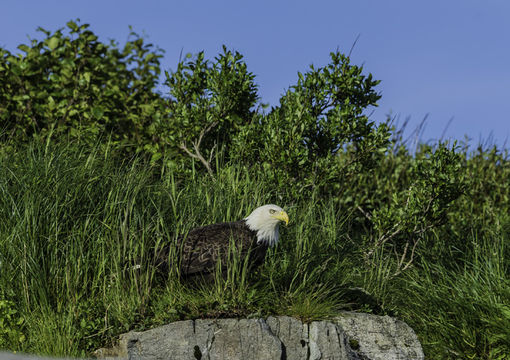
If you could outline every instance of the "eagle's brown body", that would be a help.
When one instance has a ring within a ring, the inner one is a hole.
[[[157,261],[157,266],[162,272],[167,272],[169,268],[169,258],[173,252],[176,254],[180,264],[179,268],[181,276],[187,277],[197,275],[205,275],[213,273],[219,260],[224,266],[228,261],[229,252],[232,255],[232,250],[236,251],[243,261],[248,254],[250,257],[250,266],[258,266],[263,262],[268,246],[267,244],[257,244],[257,236],[256,232],[250,229],[244,220],[239,221],[222,223],[209,225],[193,229],[188,234],[178,237],[177,242],[163,248],[159,254]],[[171,246],[175,247],[175,252],[171,251]]]

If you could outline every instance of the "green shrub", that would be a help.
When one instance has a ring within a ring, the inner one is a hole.
[[[31,40],[30,44],[17,46],[24,54],[14,55],[4,49],[0,49],[0,74],[2,81],[0,88],[0,116],[1,140],[16,143],[25,142],[34,137],[42,138],[46,137],[80,139],[92,145],[102,136],[110,136],[114,142],[132,146],[132,151],[142,149],[155,134],[154,122],[163,116],[161,97],[154,92],[160,70],[159,65],[160,51],[151,51],[152,46],[133,33],[121,51],[113,41],[109,44],[102,43],[86,24],[80,25],[71,20],[67,25],[67,32],[62,29],[52,32],[39,28],[46,38],[39,40]]]
[[[327,193],[340,197],[344,190],[343,183],[351,179],[355,174],[368,171],[388,150],[390,134],[389,128],[385,122],[376,126],[374,122],[369,120],[365,113],[368,107],[376,105],[380,95],[373,89],[379,82],[372,79],[371,73],[367,76],[362,74],[363,68],[350,64],[350,59],[338,51],[331,54],[331,62],[324,67],[317,69],[313,67],[305,74],[298,73],[298,82],[285,93],[280,100],[280,105],[272,109],[268,116],[259,116],[241,131],[236,139],[235,157],[246,164],[258,167],[272,183],[277,183],[281,186],[289,182],[305,192],[317,188]]]
[[[213,176],[212,163],[214,151],[220,149],[229,152],[231,148],[232,137],[251,121],[252,115],[252,109],[258,100],[257,87],[254,82],[254,75],[247,70],[247,66],[242,60],[242,55],[237,52],[233,53],[223,45],[223,53],[219,54],[212,63],[204,58],[204,53],[200,52],[193,60],[179,62],[176,72],[166,73],[166,84],[169,88],[170,97],[168,105],[171,121],[163,121],[158,123],[158,132],[161,139],[173,152],[199,160],[209,173]]]
[[[19,313],[17,305],[12,301],[0,297],[0,349],[4,349],[7,348],[13,350],[18,350],[22,344],[26,339],[23,331],[23,327],[25,319]]]

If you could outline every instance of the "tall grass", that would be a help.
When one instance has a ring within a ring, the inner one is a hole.
[[[432,262],[423,261],[402,279],[402,284],[397,289],[401,292],[395,302],[401,316],[408,319],[420,336],[425,350],[436,358],[457,358],[476,359],[480,358],[507,359],[510,355],[510,270],[508,261],[509,245],[508,238],[478,238],[474,236],[468,240],[475,245],[472,253],[465,254],[461,265],[457,265],[447,270],[444,265]]]
[[[184,178],[170,168],[152,166],[138,158],[124,159],[108,146],[89,149],[74,145],[43,146],[34,144],[10,154],[0,153],[0,318],[7,326],[0,334],[0,346],[7,349],[61,356],[85,356],[95,349],[107,345],[119,334],[132,329],[140,330],[179,319],[230,316],[262,316],[270,314],[288,314],[307,321],[332,317],[344,308],[398,316],[415,328],[430,358],[503,358],[510,353],[510,318],[509,241],[506,233],[494,231],[491,236],[468,233],[462,251],[450,245],[443,233],[432,234],[424,243],[435,243],[433,250],[424,248],[411,270],[394,275],[391,255],[381,251],[369,264],[364,259],[360,249],[363,233],[354,233],[349,212],[340,209],[334,201],[316,196],[306,199],[292,199],[285,190],[270,186],[238,165],[224,166],[214,180],[197,172]],[[232,253],[226,274],[201,282],[181,282],[175,269],[161,277],[150,264],[159,247],[174,240],[176,236],[200,225],[243,218],[254,208],[265,203],[277,203],[287,209],[291,219],[290,225],[281,229],[281,243],[270,251],[262,268],[252,270]],[[136,263],[144,265],[136,271],[128,265]]]
[[[317,282],[322,276],[319,270],[312,268],[321,258],[314,259],[311,254],[335,239],[330,227],[316,224],[322,213],[302,212],[297,206],[289,210],[296,226],[282,230],[283,245],[272,253],[266,267],[249,274],[245,263],[230,265],[228,276],[215,279],[210,286],[185,286],[172,274],[161,281],[150,264],[158,247],[197,226],[243,218],[256,206],[271,202],[280,203],[277,192],[265,191],[256,180],[234,168],[225,168],[216,181],[198,174],[185,182],[178,182],[172,174],[152,167],[135,158],[123,161],[108,149],[85,150],[73,145],[44,147],[33,144],[27,148],[0,159],[0,248],[2,297],[18,302],[18,314],[24,320],[22,329],[27,341],[9,345],[14,349],[63,356],[84,355],[121,332],[148,327],[155,323],[193,317],[235,314],[290,312],[307,318],[321,316],[336,307],[341,301],[325,299],[321,292],[328,286]],[[316,307],[325,306],[317,299],[323,299],[327,309],[315,313],[313,307],[298,304],[312,303]],[[145,263],[140,271],[126,270],[126,264]],[[317,231],[330,233],[327,238],[320,239],[312,234]],[[305,210],[316,206],[300,204]]]

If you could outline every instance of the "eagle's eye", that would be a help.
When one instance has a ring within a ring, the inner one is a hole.
[[[276,213],[276,210],[275,209],[271,209],[269,210],[270,214],[272,214]]]

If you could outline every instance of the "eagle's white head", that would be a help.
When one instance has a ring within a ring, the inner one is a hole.
[[[288,214],[283,209],[276,205],[270,204],[268,205],[264,205],[255,209],[249,216],[244,219],[247,225],[252,231],[256,231],[257,235],[257,243],[272,246],[276,245],[279,239],[279,224],[281,220],[288,226],[289,219]]]

